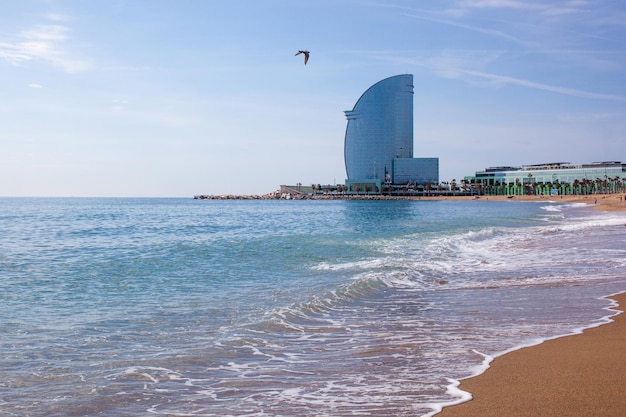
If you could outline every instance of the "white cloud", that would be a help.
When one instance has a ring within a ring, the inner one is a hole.
[[[29,89],[30,88],[33,88],[38,89],[43,88],[43,86],[39,84],[35,83],[32,83],[28,84]]]
[[[566,4],[567,5],[571,7],[582,6],[586,6],[590,4],[590,2],[586,0],[569,0],[571,1],[567,1]]]
[[[111,108],[114,110],[118,111],[125,110],[128,103],[128,100],[124,99],[113,99],[113,105]]]
[[[615,121],[620,122],[624,120],[626,115],[622,112],[616,112],[592,113],[571,113],[563,114],[559,116],[559,120],[564,122],[571,123],[583,123],[606,122],[610,122]]]
[[[485,81],[493,86],[500,87],[512,85],[576,97],[599,100],[618,101],[626,101],[626,96],[600,93],[565,87],[546,84],[525,79],[496,74],[484,70],[499,58],[502,52],[485,50],[445,50],[440,54],[430,57],[422,57],[409,59],[385,52],[378,52],[371,55],[389,61],[400,62],[425,68],[443,78],[462,80],[466,82]]]
[[[56,25],[38,25],[30,29],[21,32],[14,36],[14,39],[7,42],[0,42],[0,60],[3,60],[13,65],[20,65],[26,62],[39,60],[50,64],[68,73],[75,73],[87,70],[90,66],[84,61],[79,59],[73,58],[64,46],[70,38],[69,35],[70,30],[67,26]]]
[[[563,15],[574,14],[583,12],[583,9],[575,7],[550,7],[552,8],[548,8],[541,13],[548,16],[558,16]]]
[[[463,1],[458,4],[461,6],[471,8],[502,8],[525,9],[536,8],[536,6],[531,3],[511,0],[470,0],[468,1]]]
[[[46,18],[52,21],[64,21],[68,20],[68,17],[62,14],[56,13],[50,13],[46,15]]]
[[[485,50],[444,50],[439,54],[431,58],[425,59],[421,61],[423,65],[429,68],[442,77],[454,79],[459,78],[466,74],[468,70],[481,71],[491,63],[497,60],[500,56],[502,52]]]
[[[626,101],[626,97],[617,95],[597,93],[581,90],[540,83],[528,80],[511,77],[484,72],[461,69],[456,68],[457,73],[464,75],[488,80],[494,84],[501,85],[514,85],[536,89],[566,95],[583,98],[603,100]]]
[[[546,15],[560,15],[576,13],[583,11],[585,6],[589,4],[587,1],[579,0],[566,1],[561,4],[556,3],[542,2],[535,3],[528,1],[504,0],[466,0],[458,2],[457,6],[460,10],[481,9],[508,9],[532,11],[536,11]]]
[[[451,26],[460,28],[479,33],[489,36],[506,40],[526,46],[534,46],[534,44],[521,39],[498,30],[483,27],[476,25],[467,24],[452,20],[435,18],[431,17],[415,15],[408,15],[411,17],[418,19],[426,20]]]
[[[21,32],[20,37],[31,41],[52,42],[59,41],[63,41],[68,39],[68,34],[69,30],[67,27],[60,25],[37,25],[34,29],[28,30]]]

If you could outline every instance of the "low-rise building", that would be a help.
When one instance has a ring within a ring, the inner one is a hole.
[[[478,190],[479,194],[504,195],[518,195],[529,194],[533,195],[554,194],[589,194],[599,192],[613,193],[623,191],[626,180],[626,165],[618,161],[606,161],[581,164],[574,164],[567,162],[557,162],[533,165],[527,165],[516,167],[507,166],[493,167],[481,171],[477,171],[474,176],[465,176],[463,186]]]

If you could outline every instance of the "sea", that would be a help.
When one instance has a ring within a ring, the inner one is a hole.
[[[615,304],[604,296],[626,291],[626,212],[599,212],[584,204],[564,204],[559,200],[540,199],[530,202],[500,201],[336,200],[332,201],[200,200],[179,198],[0,198],[0,416],[433,416],[445,405],[467,400],[470,395],[459,390],[459,380],[483,372],[495,356],[551,338],[572,334],[610,321]]]

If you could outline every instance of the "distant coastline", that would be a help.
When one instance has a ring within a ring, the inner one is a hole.
[[[587,204],[598,210],[605,211],[626,211],[626,194],[603,194],[581,195],[549,196],[522,195],[518,196],[446,196],[442,195],[432,196],[392,196],[377,194],[332,194],[316,195],[298,194],[294,195],[278,191],[260,195],[196,195],[193,199],[202,200],[393,200],[448,201],[518,201],[535,202],[539,201],[569,203],[567,204],[578,203]]]
[[[416,200],[422,197],[404,196],[391,196],[379,194],[324,194],[320,195],[300,194],[293,194],[276,192],[262,195],[197,195],[192,198],[199,200]]]

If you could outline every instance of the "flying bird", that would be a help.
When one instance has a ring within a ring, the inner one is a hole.
[[[308,61],[310,52],[306,50],[300,50],[294,55],[296,56],[300,54],[304,54],[304,64],[306,65]]]

